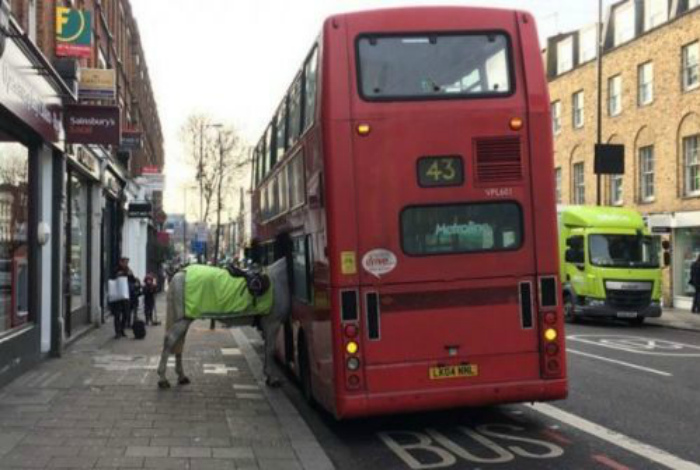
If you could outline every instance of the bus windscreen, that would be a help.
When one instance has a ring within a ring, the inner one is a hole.
[[[360,36],[357,42],[359,65],[360,92],[365,100],[400,100],[423,99],[474,98],[511,95],[512,87],[509,41],[505,34],[437,34],[392,36],[380,36],[374,35]]]
[[[408,207],[401,213],[401,232],[403,249],[406,254],[415,256],[426,255],[505,251],[517,250],[522,245],[522,216],[520,206],[513,202],[500,202],[498,203],[473,203]]]

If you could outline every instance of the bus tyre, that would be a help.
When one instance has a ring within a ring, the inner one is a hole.
[[[311,385],[311,378],[307,345],[303,336],[302,335],[298,343],[299,347],[298,355],[299,361],[299,377],[301,390],[305,400],[310,404],[313,404],[313,399]]]
[[[564,316],[565,322],[570,324],[577,323],[577,319],[574,312],[574,305],[572,299],[570,295],[566,295],[564,298]]]

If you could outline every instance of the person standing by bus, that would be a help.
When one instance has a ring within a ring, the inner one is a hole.
[[[118,339],[122,337],[126,337],[125,330],[130,323],[131,297],[135,278],[128,265],[129,261],[128,257],[121,257],[111,279],[118,279],[122,277],[126,277],[128,283],[129,299],[119,300],[111,303],[112,312],[114,319],[115,338]]]
[[[696,314],[700,314],[700,253],[692,264],[690,268],[690,283],[695,289],[692,307],[691,312]]]
[[[145,278],[143,288],[145,321],[147,325],[153,325],[153,315],[155,308],[155,297],[157,290],[157,283],[153,274],[149,273]]]

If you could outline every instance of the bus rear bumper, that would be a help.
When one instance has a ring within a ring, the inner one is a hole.
[[[463,407],[476,407],[507,403],[548,401],[564,399],[568,394],[568,385],[566,379],[542,380],[502,384],[477,385],[435,390],[416,390],[401,392],[375,393],[341,396],[338,400],[336,414],[339,419],[388,414],[434,410]]]

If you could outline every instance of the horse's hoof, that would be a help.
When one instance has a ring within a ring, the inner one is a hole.
[[[279,379],[275,378],[267,377],[265,381],[265,383],[268,387],[273,388],[278,388],[282,386],[282,381]]]
[[[188,377],[184,376],[178,379],[178,384],[181,385],[187,385],[191,383],[190,379]]]
[[[161,389],[166,389],[170,388],[170,384],[168,380],[160,380],[158,383],[158,387]]]

